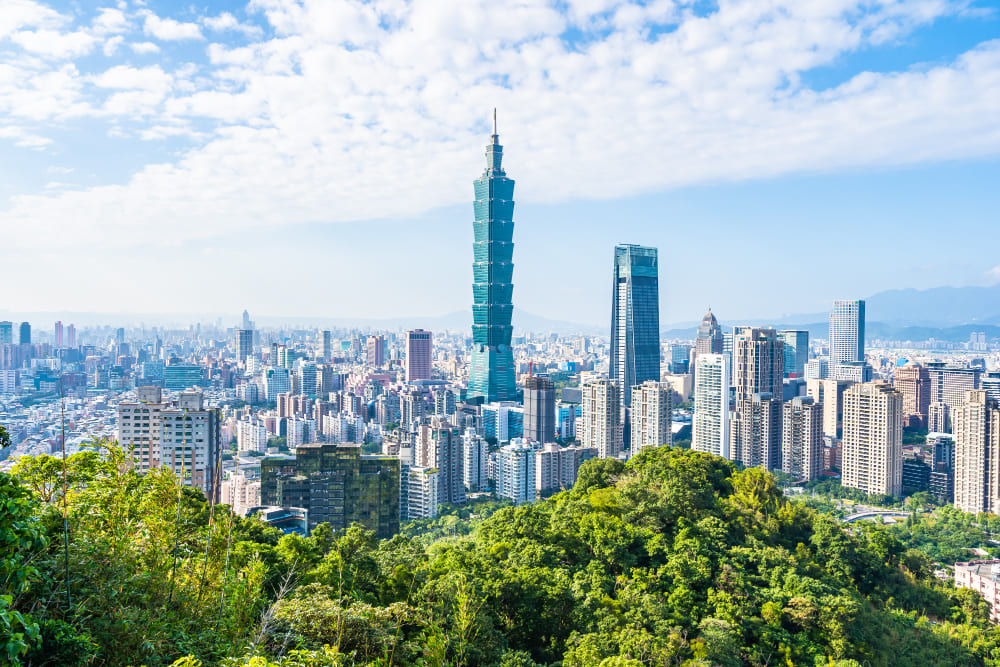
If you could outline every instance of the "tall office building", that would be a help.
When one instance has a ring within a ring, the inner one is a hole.
[[[545,443],[554,442],[555,436],[555,387],[551,379],[546,376],[530,376],[525,380],[524,395],[524,421],[523,438],[536,443]]]
[[[621,403],[619,387],[615,381],[602,378],[588,383],[582,387],[582,415],[577,427],[582,446],[596,449],[600,458],[616,458],[623,450],[623,432]]]
[[[61,321],[56,321],[54,326],[55,332],[55,347],[63,347],[64,335],[64,330],[63,325]]]
[[[700,324],[696,338],[695,349],[696,358],[702,354],[720,354],[724,352],[724,338],[722,330],[715,316],[709,308]]]
[[[469,398],[484,403],[516,399],[515,369],[511,344],[512,328],[511,324],[512,304],[514,181],[507,178],[502,166],[502,147],[499,143],[494,119],[494,133],[486,150],[487,166],[481,177],[474,182],[474,235],[472,348],[469,378]]]
[[[247,329],[236,329],[236,336],[237,361],[240,363],[245,363],[247,359],[253,356],[253,330]]]
[[[783,394],[783,378],[784,348],[773,328],[739,327],[734,334],[733,367],[734,409],[729,427],[731,458],[749,467],[780,468],[782,439],[781,432],[781,402]]]
[[[782,449],[782,471],[790,475],[797,480],[812,481],[821,475],[823,468],[822,406],[816,403],[809,397],[797,397],[783,404]]]
[[[808,361],[809,347],[809,332],[802,330],[784,330],[778,332],[778,338],[784,343],[784,376],[788,378],[803,378],[805,374],[805,365]]]
[[[703,353],[697,357],[695,373],[692,430],[692,449],[709,453],[729,459],[729,404],[730,370],[728,358],[721,353]]]
[[[649,380],[660,381],[660,373],[658,262],[656,248],[633,245],[619,245],[615,247],[614,258],[609,376],[619,385],[622,405],[626,407],[630,405],[632,387]]]
[[[904,414],[911,425],[918,427],[926,427],[930,400],[930,377],[927,368],[913,361],[909,361],[903,366],[896,369],[892,385],[903,395],[903,408]]]
[[[954,429],[954,504],[957,509],[974,514],[985,512],[1000,513],[1000,407],[990,399],[984,390],[967,391],[965,402],[952,413]]]
[[[332,331],[328,330],[322,330],[322,357],[324,363],[331,363],[333,356]]]
[[[412,382],[422,380],[430,380],[432,376],[432,332],[420,329],[407,331],[406,346],[406,382]]]
[[[250,319],[249,312],[245,309],[242,314],[241,324],[241,328],[246,330],[249,329],[253,329],[253,323]]]
[[[366,361],[368,365],[374,368],[382,368],[385,364],[385,339],[383,335],[374,335],[367,338],[367,350]]]
[[[400,459],[394,456],[364,455],[359,445],[324,444],[312,443],[297,447],[294,460],[287,457],[266,457],[261,462],[261,504],[267,506],[296,507],[308,510],[308,526],[310,531],[321,523],[329,523],[334,530],[343,530],[356,522],[375,532],[378,539],[387,539],[399,532],[400,516]]]
[[[26,322],[22,322],[20,326],[19,333],[19,342],[23,345],[27,344],[31,344],[31,327],[30,323]]]
[[[900,496],[902,489],[902,395],[881,381],[852,385],[844,394],[842,486],[858,489],[867,493]]]
[[[9,321],[0,321],[0,345],[13,343],[13,323]]]
[[[631,450],[634,455],[646,447],[668,446],[672,445],[672,390],[669,384],[648,380],[633,388],[631,400]]]
[[[74,324],[69,324],[67,328],[67,347],[72,348],[76,348],[76,329]]]
[[[846,362],[865,362],[865,300],[836,300],[829,318],[830,372],[833,378],[840,378],[838,366]]]

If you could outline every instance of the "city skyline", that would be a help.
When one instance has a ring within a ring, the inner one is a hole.
[[[9,309],[117,311],[127,302],[157,313],[174,307],[165,290],[150,292],[136,276],[154,276],[186,294],[198,312],[219,312],[234,291],[250,292],[244,305],[255,312],[309,316],[334,311],[361,318],[453,311],[467,306],[468,266],[433,260],[411,281],[409,256],[448,257],[467,252],[465,179],[496,106],[520,177],[518,295],[523,310],[562,320],[604,323],[599,305],[609,289],[591,270],[617,242],[641,243],[670,255],[661,276],[662,322],[690,321],[710,302],[724,319],[821,310],[833,298],[866,297],[885,288],[997,284],[1000,269],[986,245],[964,242],[994,223],[1000,173],[998,15],[988,7],[956,3],[807,8],[800,4],[741,12],[728,5],[679,11],[616,4],[594,10],[527,3],[500,17],[488,6],[366,6],[330,3],[293,12],[283,2],[217,4],[214,14],[167,2],[90,11],[24,0],[1,9],[8,20],[0,39],[12,66],[3,84],[12,104],[0,108],[0,142],[11,157],[0,169],[0,224],[8,234],[0,258],[13,275],[35,277],[8,296]],[[807,271],[817,249],[852,257],[852,272],[824,284],[781,284],[760,292],[758,313],[741,312],[743,252],[749,243],[759,260],[779,262],[790,272]],[[329,265],[342,275],[364,276],[372,290],[391,289],[399,301],[368,299],[365,291],[323,291]],[[293,272],[310,287],[293,292],[265,280],[246,290],[242,266],[267,264],[276,273]],[[678,251],[706,243],[705,228],[726,240],[711,247],[719,269],[690,291],[698,254]],[[754,243],[752,230],[763,223],[796,230],[766,248]],[[384,99],[380,69],[397,71],[399,95]],[[426,57],[415,63],[405,56],[416,44]],[[63,269],[39,275],[38,262]],[[594,96],[587,81],[602,85],[606,94]]]

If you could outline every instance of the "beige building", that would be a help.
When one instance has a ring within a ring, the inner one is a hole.
[[[853,383],[847,380],[827,379],[809,379],[806,384],[807,388],[807,396],[811,397],[814,401],[822,406],[823,415],[822,420],[823,435],[831,438],[838,439],[842,436],[843,410],[843,394]]]
[[[899,496],[902,490],[902,395],[887,384],[880,381],[853,385],[844,392],[842,455],[842,484],[847,487],[859,489],[867,493]]]
[[[991,611],[990,620],[995,623],[1000,622],[1000,560],[981,560],[979,561],[961,562],[955,563],[955,586],[961,588],[967,588],[975,591],[989,603]]]
[[[621,412],[620,389],[615,381],[607,379],[599,379],[582,386],[582,424],[576,424],[582,446],[596,448],[599,458],[615,458],[623,451],[623,429]]]
[[[955,467],[954,474],[954,504],[957,509],[974,514],[983,512],[1000,513],[1000,411],[995,402],[989,400],[985,390],[968,391],[965,402],[951,414],[954,427]]]
[[[815,403],[811,397],[797,397],[783,404],[782,449],[782,471],[790,475],[795,479],[808,481],[819,478],[824,467],[823,452],[822,405]]]
[[[922,427],[926,425],[930,396],[930,378],[927,368],[915,362],[911,361],[896,370],[892,385],[903,395],[903,411],[907,418],[913,426]]]
[[[648,381],[632,388],[631,407],[631,450],[634,455],[645,447],[653,447],[672,444],[672,390],[668,385],[654,381]]]

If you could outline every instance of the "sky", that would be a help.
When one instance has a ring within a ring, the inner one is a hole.
[[[996,242],[1000,207],[1000,2],[925,0],[728,0],[720,2],[591,0],[437,1],[254,0],[250,2],[47,2],[3,0],[0,14],[0,312],[240,313],[277,316],[385,318],[438,315],[470,308],[473,180],[481,174],[495,107],[507,174],[516,181],[514,303],[525,311],[556,319],[599,325],[609,320],[613,247],[619,242],[659,248],[662,323],[697,320],[709,305],[725,320],[824,311],[834,298],[859,298],[890,288],[996,284],[1000,279]]]

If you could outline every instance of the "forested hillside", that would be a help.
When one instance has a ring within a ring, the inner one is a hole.
[[[358,526],[339,535],[320,527],[307,539],[283,535],[256,522],[234,518],[221,506],[212,511],[199,494],[177,487],[169,473],[134,474],[121,453],[111,447],[103,459],[90,454],[73,457],[69,467],[69,600],[66,595],[60,462],[45,457],[21,460],[14,477],[0,476],[0,583],[8,594],[0,599],[0,645],[9,660],[37,665],[216,664],[239,665],[562,665],[566,667],[644,665],[994,665],[1000,658],[997,630],[986,622],[986,606],[977,595],[935,581],[927,555],[905,550],[885,527],[854,526],[854,534],[802,504],[786,502],[769,474],[756,469],[737,472],[729,461],[672,447],[648,450],[626,464],[606,459],[586,463],[574,488],[534,505],[502,508],[468,534],[424,545],[401,536],[380,542]]]

